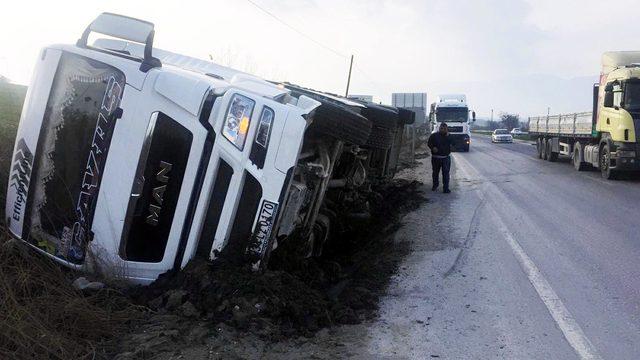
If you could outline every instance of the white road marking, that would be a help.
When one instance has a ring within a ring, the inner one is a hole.
[[[486,206],[490,218],[495,221],[499,231],[510,246],[523,271],[543,302],[567,341],[581,359],[601,359],[601,358],[594,346],[584,333],[580,326],[541,272],[535,264],[522,248],[511,232],[492,206]],[[457,169],[461,171],[468,179],[472,178],[469,170],[473,168],[466,159],[461,156],[453,155],[458,165]],[[491,188],[501,195],[495,184],[486,181],[487,186]],[[481,199],[485,199],[484,193],[477,188],[476,191]],[[479,179],[482,177],[474,168],[475,178]]]

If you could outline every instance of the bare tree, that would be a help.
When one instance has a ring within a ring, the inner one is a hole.
[[[500,119],[501,117],[501,120],[500,125],[508,130],[512,130],[514,128],[518,127],[520,123],[520,120],[519,115],[516,114],[502,113]]]
[[[496,121],[492,120],[489,120],[487,123],[487,128],[492,131],[498,128],[499,128],[500,124]]]

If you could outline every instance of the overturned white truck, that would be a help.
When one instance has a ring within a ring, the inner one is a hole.
[[[149,283],[166,271],[182,268],[194,255],[215,259],[223,250],[236,249],[257,269],[264,265],[272,249],[295,234],[305,257],[320,254],[330,230],[350,208],[366,209],[366,191],[373,182],[393,176],[403,125],[413,121],[412,112],[355,102],[291,85],[277,84],[202,60],[153,49],[154,24],[105,12],[92,22],[75,45],[53,45],[41,50],[24,107],[15,144],[6,208],[9,233],[40,252],[69,267],[90,271],[99,269],[138,283]],[[112,37],[88,42],[94,32]]]

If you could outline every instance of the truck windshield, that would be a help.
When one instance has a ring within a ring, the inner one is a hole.
[[[468,118],[468,109],[465,107],[457,107],[455,108],[438,108],[436,111],[436,120],[439,122],[467,122]]]
[[[624,108],[634,110],[640,110],[640,81],[635,82],[628,82],[625,87],[624,104]]]
[[[29,232],[28,241],[51,254],[76,264],[82,263],[84,259],[84,250],[90,231],[101,178],[115,125],[116,115],[125,85],[125,75],[115,68],[97,61],[69,53],[64,53],[60,60],[47,103],[39,139],[27,204],[27,216],[25,226]]]

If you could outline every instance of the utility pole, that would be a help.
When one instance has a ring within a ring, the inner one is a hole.
[[[491,109],[491,121],[493,121],[493,117],[494,111],[495,110]]]
[[[352,70],[353,65],[354,55],[351,55],[349,71],[348,75],[347,84],[346,88],[345,97],[348,97]]]

